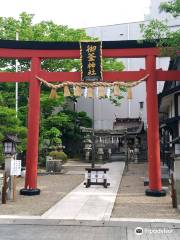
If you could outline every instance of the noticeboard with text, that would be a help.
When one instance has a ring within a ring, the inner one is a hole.
[[[102,43],[100,42],[81,42],[81,77],[82,81],[98,81],[102,80]]]
[[[21,160],[11,160],[11,164],[10,175],[13,176],[17,176],[21,175]]]

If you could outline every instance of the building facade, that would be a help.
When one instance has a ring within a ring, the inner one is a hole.
[[[124,97],[121,102],[120,106],[115,106],[107,99],[90,99],[82,97],[78,100],[76,107],[76,111],[86,111],[91,118],[94,118],[94,125],[95,129],[112,129],[116,118],[136,118],[141,117],[145,124],[146,127],[146,123],[146,84],[142,83],[132,89],[133,95],[133,99],[129,101],[124,93]],[[163,0],[151,0],[150,14],[145,16],[145,21],[139,22],[134,22],[103,26],[91,27],[87,28],[86,32],[89,36],[96,37],[103,41],[124,40],[135,40],[142,39],[142,35],[140,25],[143,24],[148,24],[150,20],[155,18],[161,20],[167,18],[169,27],[172,31],[177,30],[180,26],[180,18],[174,19],[170,14],[164,13],[159,13],[158,7],[160,3],[165,1]],[[131,70],[129,71],[137,70],[145,68],[145,60],[140,58],[136,59],[118,59],[123,62],[126,70]],[[169,63],[169,58],[157,58],[157,68],[161,68],[167,71]],[[161,83],[158,83],[158,92],[162,91],[163,85],[162,81]]]
[[[168,142],[172,142],[174,138],[175,139],[179,138],[180,134],[180,82],[178,81],[166,81],[164,85],[163,91],[159,94],[159,110],[160,128],[167,132]],[[179,55],[176,59],[172,60],[169,69],[178,70],[180,70],[180,57]]]

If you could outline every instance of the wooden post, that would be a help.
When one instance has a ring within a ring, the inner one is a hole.
[[[16,201],[16,185],[17,177],[15,175],[13,178],[13,201]]]
[[[2,190],[2,204],[6,204],[7,196],[6,197],[7,185],[7,175],[5,171],[4,173],[3,187]]]
[[[173,208],[177,208],[177,199],[175,186],[174,177],[172,173],[171,176],[171,192],[172,204]]]

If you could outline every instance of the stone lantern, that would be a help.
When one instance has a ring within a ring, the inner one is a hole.
[[[97,155],[98,161],[103,161],[104,159],[104,143],[100,142],[99,143],[98,142],[96,146],[97,148]]]
[[[139,149],[139,141],[137,137],[136,137],[134,141],[134,162],[137,163],[138,163]]]
[[[5,156],[10,155],[12,156],[16,154],[16,145],[17,141],[16,137],[9,135],[8,134],[2,142],[3,142],[3,152]]]
[[[16,144],[20,142],[19,141],[16,136],[10,135],[5,135],[7,136],[3,139],[2,144],[3,142],[3,150],[5,161],[5,171],[7,172],[8,176],[10,175],[11,163],[11,161],[15,159],[16,151]]]
[[[83,139],[84,147],[83,149],[85,153],[85,161],[88,162],[90,161],[90,153],[92,150],[92,141],[90,137],[90,135],[86,135],[84,141]]]
[[[13,135],[6,135],[2,142],[3,144],[3,148],[5,167],[5,173],[7,178],[8,176],[9,180],[7,183],[8,186],[6,190],[7,198],[10,199],[14,199],[13,192],[13,179],[16,179],[12,177],[17,175],[14,172],[14,165],[16,165],[15,162],[16,148],[17,143],[21,142],[17,139],[17,137]],[[21,173],[21,162],[20,165],[18,164],[20,167],[18,168]],[[21,160],[16,160],[16,162],[19,161]]]

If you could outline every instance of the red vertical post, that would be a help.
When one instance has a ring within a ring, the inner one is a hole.
[[[29,101],[28,122],[28,136],[27,143],[26,164],[26,171],[25,188],[20,190],[20,194],[25,195],[36,195],[40,194],[40,189],[37,188],[37,175],[38,153],[39,133],[39,129],[40,107],[40,83],[36,78],[36,74],[37,76],[39,72],[41,67],[40,64],[40,59],[35,57],[31,59],[31,78],[29,88]]]
[[[146,83],[147,99],[147,129],[148,151],[148,162],[149,184],[149,189],[146,190],[146,195],[151,196],[165,196],[166,192],[162,189],[161,177],[160,156],[159,130],[158,104],[157,91],[156,70],[156,57],[154,56],[147,56],[146,59],[146,69],[149,75],[149,76]]]

